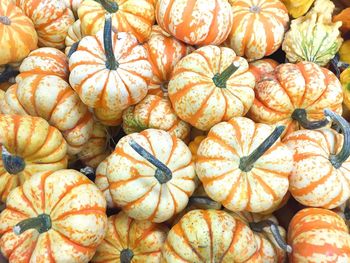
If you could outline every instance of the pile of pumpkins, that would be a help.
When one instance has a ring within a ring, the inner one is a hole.
[[[142,262],[196,263],[267,262],[350,262],[350,131],[349,119],[350,99],[350,1],[308,0],[0,0],[0,251],[9,263]]]

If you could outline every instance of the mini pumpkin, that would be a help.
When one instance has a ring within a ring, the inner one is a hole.
[[[55,128],[51,126],[42,118],[28,116],[8,115],[0,115],[0,128],[1,132],[0,141],[0,196],[0,202],[5,202],[11,190],[18,186],[23,184],[27,180],[35,173],[43,171],[53,171],[63,169],[67,167],[68,158],[67,153],[67,145],[60,132]]]
[[[147,221],[137,221],[127,216],[124,212],[121,212],[108,218],[108,226],[105,238],[104,239],[97,249],[96,253],[91,262],[96,263],[132,262],[160,262],[161,258],[161,250],[166,238],[168,230],[165,226]]]
[[[123,112],[123,129],[126,134],[128,134],[136,132],[140,132],[145,129],[152,128],[164,130],[177,137],[183,140],[187,140],[190,132],[190,125],[178,118],[173,109],[169,100],[155,95],[147,95],[144,99],[135,106],[131,106]]]
[[[0,237],[1,250],[10,262],[36,262],[40,263],[47,262],[69,262],[73,263],[88,262],[93,256],[98,245],[102,242],[107,226],[106,203],[101,193],[93,183],[82,174],[74,170],[61,170],[56,172],[50,171],[37,173],[22,186],[15,189],[10,193],[6,203],[6,208],[0,215]]]
[[[349,67],[343,71],[340,76],[340,81],[342,85],[343,91],[343,95],[344,103],[348,110],[349,108],[350,110],[350,67]]]
[[[233,117],[245,115],[253,103],[254,97],[254,93],[255,77],[249,70],[247,61],[243,57],[238,57],[232,49],[210,45],[200,48],[183,58],[176,66],[168,86],[169,97],[176,113],[180,118],[195,127],[202,130],[208,130],[213,126],[221,121],[226,121]]]
[[[273,53],[281,46],[285,33],[288,27],[289,21],[288,11],[282,2],[278,0],[264,0],[260,1],[248,0],[229,0],[232,6],[234,20],[232,25],[232,29],[224,45],[231,47],[235,51],[238,56],[244,56],[249,61],[260,59]]]
[[[347,227],[342,218],[335,213],[327,209],[311,208],[307,208],[298,212],[293,218],[289,226],[288,233],[288,242],[292,247],[293,252],[289,256],[290,262],[350,262],[350,238]]]
[[[257,84],[266,74],[271,73],[272,73],[279,64],[275,60],[271,59],[262,59],[249,63],[249,70],[254,74]]]
[[[158,223],[166,221],[174,215],[182,211],[185,207],[196,186],[196,177],[194,164],[191,160],[191,153],[187,146],[179,139],[162,130],[148,129],[140,133],[134,133],[124,137],[119,141],[113,153],[108,158],[106,174],[108,179],[110,192],[113,202],[122,208],[129,216],[138,220],[147,220]]]
[[[256,123],[247,118],[241,117],[236,117],[227,122],[223,122],[216,125],[210,130],[207,137],[201,142],[197,152],[196,165],[196,172],[205,190],[209,197],[218,202],[231,211],[246,211],[258,213],[266,211],[278,206],[281,202],[288,190],[289,183],[288,179],[293,167],[293,157],[292,153],[287,146],[282,143],[279,138],[285,128],[281,126],[276,127],[264,124]]]
[[[16,7],[14,3],[10,0],[2,0],[0,4],[0,45],[2,49],[0,53],[0,66],[6,64],[13,62],[19,62],[25,58],[29,53],[31,51],[37,48],[38,38],[33,24],[31,20],[22,12],[20,8]]]
[[[78,46],[80,41],[84,36],[82,32],[81,31],[81,24],[80,20],[77,20],[69,27],[67,35],[65,39],[65,47],[66,45],[65,51],[65,53],[69,58],[73,52],[75,52]]]
[[[284,136],[292,132],[302,128],[311,129],[319,128],[328,124],[328,120],[324,119],[323,108],[329,108],[338,113],[342,113],[342,108],[343,94],[341,85],[338,79],[332,72],[325,68],[320,67],[316,64],[311,62],[301,62],[296,64],[287,63],[279,65],[272,74],[266,75],[259,81],[255,87],[255,100],[249,112],[248,116],[256,122],[286,126]]]
[[[112,30],[112,25],[111,16],[107,15],[104,30],[99,31],[97,35],[84,37],[80,42],[76,51],[72,55],[69,60],[70,75],[69,81],[73,89],[77,92],[84,103],[90,107],[95,108],[103,108],[109,110],[123,110],[132,105],[137,103],[147,95],[147,87],[152,77],[152,68],[148,60],[146,49],[142,46],[138,44],[137,39],[131,34],[124,32],[115,34]],[[83,4],[87,2],[92,1],[84,1]]]

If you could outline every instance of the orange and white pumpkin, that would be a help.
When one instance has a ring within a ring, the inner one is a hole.
[[[282,2],[278,0],[263,0],[259,1],[249,0],[229,0],[232,6],[234,21],[233,19],[232,29],[225,44],[233,49],[237,54],[237,55],[246,57],[250,61],[260,59],[273,53],[281,46],[284,36],[289,24],[289,20],[288,11]]]
[[[201,48],[184,57],[176,66],[168,86],[169,97],[176,113],[180,118],[195,127],[202,130],[208,130],[217,123],[231,119],[233,117],[246,115],[253,102],[254,96],[255,77],[249,70],[249,66],[246,60],[242,57],[238,57],[232,49],[210,45]]]
[[[0,115],[0,130],[2,131],[0,137],[0,202],[5,202],[10,191],[16,187],[23,184],[27,180],[35,173],[43,171],[53,171],[63,169],[67,167],[68,160],[67,151],[67,145],[60,132],[55,128],[51,126],[42,118],[28,116],[8,115]]]
[[[279,64],[275,60],[267,58],[266,59],[262,59],[249,63],[249,70],[254,74],[257,84],[266,74],[271,73],[272,73]]]
[[[93,257],[97,247],[103,240],[107,227],[106,202],[98,188],[87,178],[82,174],[74,170],[61,170],[56,172],[50,171],[37,173],[22,186],[15,189],[10,193],[6,203],[6,208],[0,215],[0,247],[3,254],[12,262],[35,262],[39,263],[50,262],[68,262],[72,263],[87,262]]]
[[[92,109],[93,112],[95,117],[98,121],[104,125],[109,126],[117,126],[121,124],[122,122],[122,116],[123,112],[122,110],[114,109],[94,108],[96,109]]]
[[[68,56],[70,56],[73,51],[75,52],[80,41],[84,36],[82,32],[81,31],[81,24],[80,20],[76,20],[69,28],[65,40],[65,46],[66,46],[65,50],[65,54]]]
[[[64,0],[66,7],[70,8],[73,12],[75,16],[76,18],[77,16],[77,11],[79,7],[84,0]]]
[[[227,0],[218,0],[214,1],[210,0],[189,0],[185,1],[181,0],[159,0],[157,4],[156,13],[157,24],[170,34],[174,36],[178,39],[190,45],[218,45],[225,41],[232,27],[234,18],[230,4]]]

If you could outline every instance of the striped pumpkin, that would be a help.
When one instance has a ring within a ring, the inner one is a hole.
[[[104,239],[97,249],[96,253],[91,262],[96,263],[135,262],[160,262],[161,258],[161,247],[163,246],[168,230],[165,226],[147,221],[137,221],[127,216],[124,212],[121,212],[108,218],[108,226],[105,238]]]
[[[324,116],[323,109],[329,108],[338,113],[342,113],[342,108],[343,94],[341,84],[335,75],[326,68],[322,68],[311,62],[301,62],[297,64],[292,64],[288,63],[279,65],[272,74],[265,76],[255,87],[255,99],[248,115],[253,121],[270,124],[285,125],[286,129],[284,134],[286,135],[303,127],[309,129],[317,127],[321,127],[326,124],[323,120]]]
[[[142,131],[149,128],[153,128],[167,131],[172,135],[174,135],[182,140],[187,140],[190,132],[190,125],[178,118],[173,109],[169,100],[155,95],[147,95],[143,100],[136,105],[130,107],[123,112],[123,129],[126,134]]]
[[[75,21],[74,16],[71,10],[65,6],[64,1],[58,0],[17,0],[17,4],[24,12],[33,22],[38,35],[39,42],[39,46],[48,47],[54,47],[58,49],[63,49],[65,40],[69,26]]]
[[[91,135],[93,127],[93,118],[87,107],[83,104],[77,95],[64,80],[56,76],[50,75],[34,75],[25,78],[21,82],[10,87],[6,92],[4,99],[0,101],[0,112],[7,114],[13,114],[37,116],[44,118],[53,126],[60,130],[68,144],[68,152],[71,156],[81,151],[84,145],[89,139]]]
[[[105,15],[109,13],[112,15],[113,23],[118,32],[130,32],[134,35],[140,43],[147,41],[151,32],[151,28],[155,20],[154,8],[152,0],[102,0],[98,2],[93,0],[85,0],[79,7],[78,12],[78,16],[81,22],[82,32],[85,35],[93,35],[103,28],[105,20]]]
[[[27,180],[35,173],[43,171],[53,171],[63,169],[67,167],[68,160],[67,153],[67,145],[60,132],[55,128],[51,126],[42,118],[28,116],[8,115],[0,115],[0,131],[1,129],[0,142],[0,203],[5,202],[11,190],[18,186],[23,184]]]
[[[144,45],[148,53],[149,61],[152,65],[153,77],[148,87],[148,94],[163,96],[163,92],[167,93],[167,86],[172,74],[174,68],[180,59],[194,50],[191,46],[186,45],[170,35],[163,30],[158,25],[154,25],[149,39]]]
[[[280,126],[276,128],[265,124],[255,123],[250,119],[242,117],[233,118],[228,122],[223,122],[216,125],[211,129],[206,138],[201,142],[197,152],[196,167],[196,171],[199,178],[203,185],[205,190],[209,197],[218,202],[231,211],[246,211],[258,213],[266,211],[277,206],[282,200],[288,190],[289,184],[288,179],[293,167],[293,159],[292,152],[280,141],[279,137],[283,131],[283,127]]]
[[[214,1],[210,0],[189,0],[185,1],[181,0],[159,0],[157,4],[156,13],[157,24],[164,29],[164,30],[178,39],[190,45],[219,45],[226,39],[232,27],[233,21],[233,15],[230,5],[227,0],[218,0]]]
[[[289,226],[288,235],[288,242],[292,247],[293,251],[289,257],[289,262],[293,263],[300,262],[350,262],[350,238],[347,227],[342,218],[335,213],[326,209],[312,208],[307,208],[298,212],[293,218]]]
[[[122,122],[122,116],[123,112],[122,110],[114,109],[94,108],[96,109],[92,109],[92,110],[97,121],[101,122],[103,125],[110,126],[117,126],[121,124]]]
[[[79,7],[84,0],[64,0],[66,7],[70,8],[73,12],[75,16],[76,18],[77,16],[77,11]]]
[[[55,172],[51,171],[38,173],[20,187],[13,190],[7,199],[6,208],[0,215],[0,249],[10,262],[68,262],[73,263],[88,262],[93,256],[97,247],[103,240],[107,227],[106,202],[101,193],[93,183],[82,174],[74,170],[61,170]]]
[[[260,59],[273,53],[281,46],[284,36],[284,34],[288,27],[289,21],[288,11],[287,10],[283,3],[278,0],[264,0],[260,1],[248,0],[229,0],[232,6],[234,20],[233,22],[232,29],[225,43],[225,44],[233,49],[237,54],[237,55],[246,57],[250,61]]]
[[[134,133],[124,137],[119,141],[112,155],[108,158],[107,167],[107,175],[112,201],[122,208],[129,216],[138,220],[147,220],[158,223],[163,222],[167,220],[184,209],[188,202],[188,198],[192,195],[196,185],[196,178],[194,164],[191,160],[191,152],[183,142],[179,139],[162,130],[149,129],[139,133]]]
[[[249,70],[254,74],[257,84],[261,79],[262,81],[263,77],[269,73],[272,73],[279,64],[275,60],[266,58],[268,59],[262,59],[249,63]]]
[[[255,263],[262,262],[260,255],[256,253],[258,246],[255,240],[254,234],[246,224],[240,220],[231,216],[226,212],[218,210],[193,210],[186,214],[169,232],[165,243],[162,249],[163,262],[167,263],[180,262],[243,262]]]
[[[183,58],[176,66],[168,86],[169,97],[176,113],[180,118],[195,127],[202,130],[208,130],[217,123],[231,119],[233,117],[245,115],[253,103],[254,97],[255,76],[248,69],[249,65],[245,59],[237,56],[232,49],[210,45],[200,48]]]
[[[31,20],[10,0],[2,0],[0,4],[0,44],[1,48],[0,57],[0,65],[7,64],[13,62],[19,62],[25,58],[31,50],[37,49],[38,38],[33,24]]]
[[[68,56],[70,53],[71,49],[75,43],[76,46],[79,42],[84,36],[81,30],[81,24],[80,20],[76,20],[69,28],[65,40],[65,44],[66,48],[65,49],[65,54]]]

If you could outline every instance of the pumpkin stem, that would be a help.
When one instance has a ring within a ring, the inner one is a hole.
[[[106,16],[104,28],[104,32],[103,39],[105,52],[107,59],[106,63],[106,67],[110,70],[115,70],[119,67],[119,63],[116,60],[113,49],[112,34],[112,16],[109,14],[106,15]]]
[[[275,129],[262,143],[262,144],[257,147],[251,154],[247,156],[241,157],[239,167],[239,169],[245,172],[249,172],[253,167],[255,162],[274,144],[281,135],[285,129],[285,126],[279,126],[275,128]]]
[[[189,199],[189,204],[193,204],[202,205],[210,207],[217,207],[218,205],[221,206],[219,203],[206,196],[191,196]]]
[[[0,75],[0,83],[7,82],[10,78],[15,77],[19,74],[19,71],[15,69],[8,65],[7,66],[6,64],[5,69]]]
[[[238,61],[234,61],[233,63],[220,74],[220,73],[215,74],[215,75],[212,79],[217,88],[226,88],[226,83],[229,78],[237,71],[240,66],[240,64]]]
[[[156,167],[157,167],[155,174],[156,179],[158,180],[160,184],[162,184],[166,183],[172,179],[172,173],[170,169],[164,164],[156,158],[134,140],[130,138],[129,144],[137,153],[148,161]]]
[[[26,219],[20,222],[13,227],[13,231],[16,235],[20,235],[21,234],[27,230],[32,229],[36,229],[40,234],[46,232],[51,229],[52,224],[51,223],[51,219],[49,215],[45,214],[41,214],[36,217]]]
[[[25,169],[25,162],[23,158],[22,157],[13,155],[9,152],[7,150],[3,145],[2,147],[2,154],[1,154],[4,167],[6,171],[10,174],[17,174],[21,172]]]
[[[114,2],[109,0],[99,0],[98,2],[102,5],[105,10],[110,13],[116,13],[119,9],[119,7],[117,3],[118,2]]]
[[[72,54],[76,51],[79,45],[80,41],[78,41],[74,43],[71,47],[67,56],[69,58],[70,58]]]
[[[5,25],[11,25],[11,21],[9,17],[5,16],[0,16],[0,23],[4,24]]]
[[[163,95],[167,95],[168,93],[168,85],[169,81],[165,81],[161,83],[160,86],[161,89],[163,93]]]
[[[291,253],[292,251],[292,247],[285,242],[282,237],[279,231],[278,227],[273,221],[269,220],[262,220],[264,221],[256,222],[250,222],[249,225],[252,230],[259,233],[263,232],[265,227],[269,227],[272,234],[275,240],[279,247],[288,253]]]
[[[326,116],[330,117],[332,121],[334,121],[341,129],[343,134],[344,142],[343,140],[343,145],[341,150],[338,154],[334,154],[330,155],[330,161],[332,164],[336,169],[340,168],[345,161],[349,158],[350,154],[350,126],[349,124],[344,118],[328,109],[325,109],[324,112],[325,116]]]
[[[131,261],[134,256],[134,254],[132,250],[128,249],[123,249],[120,254],[120,262],[123,263],[130,263]]]
[[[307,118],[307,113],[305,109],[295,109],[292,115],[291,116],[293,120],[298,121],[298,122],[303,128],[311,130],[317,129],[321,128],[325,126],[329,123],[328,119],[326,118],[322,120],[316,121],[309,121]]]

